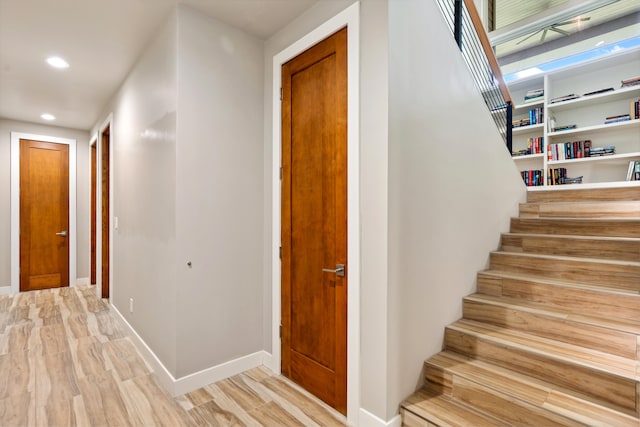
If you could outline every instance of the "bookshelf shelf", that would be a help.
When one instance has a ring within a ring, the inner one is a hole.
[[[541,124],[537,124],[526,126],[513,128],[512,131],[513,134],[529,133],[533,132],[540,131],[544,128],[544,123],[539,123]]]
[[[553,138],[562,136],[566,136],[582,134],[588,133],[590,134],[594,134],[602,132],[607,132],[616,129],[633,128],[640,127],[640,119],[631,120],[622,122],[607,124],[596,125],[583,127],[564,131],[550,132],[546,135],[550,138]]]
[[[640,118],[634,118],[635,110],[634,103],[640,99],[640,85],[623,87],[621,81],[640,77],[640,47],[629,50],[518,81],[508,84],[513,100],[522,101],[514,106],[513,116],[514,122],[529,118],[529,109],[543,110],[544,123],[521,127],[513,128],[513,153],[525,151],[535,140],[535,147],[543,146],[543,154],[512,156],[513,160],[524,177],[528,171],[542,171],[543,185],[526,187],[531,191],[550,189],[557,190],[575,188],[602,188],[620,186],[640,187],[640,181],[625,181],[630,163],[640,161]],[[564,145],[568,149],[583,141],[590,141],[592,148],[615,146],[615,155],[558,160],[549,160],[550,155],[549,146],[556,144]],[[567,177],[583,177],[583,184],[550,185],[550,178],[553,169],[563,169]],[[523,102],[528,93],[533,93],[542,89],[544,95],[543,99],[527,103]],[[631,120],[605,124],[606,118],[629,115]],[[552,99],[568,95],[577,94],[578,98],[551,104]],[[576,125],[575,129],[560,131],[552,131],[552,127],[559,127],[563,125]],[[608,88],[612,90],[591,95],[586,94]]]
[[[516,161],[520,161],[536,159],[543,159],[545,155],[546,154],[540,153],[538,154],[527,155],[519,156],[512,156],[513,160]]]
[[[628,99],[640,96],[640,85],[630,87],[617,89],[613,91],[587,96],[582,96],[579,98],[563,102],[551,103],[546,106],[549,111],[564,111],[572,109],[585,107],[624,99]]]
[[[640,159],[640,152],[630,152],[632,153],[617,154],[602,156],[598,156],[581,158],[562,160],[548,160],[546,164],[550,166],[571,164],[575,163],[598,162],[619,162],[623,164],[628,164],[629,159]]]

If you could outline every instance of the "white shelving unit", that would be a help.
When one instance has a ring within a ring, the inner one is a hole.
[[[621,88],[621,80],[640,76],[640,49],[634,49],[559,70],[517,81],[509,86],[514,101],[524,100],[524,96],[528,90],[544,88],[545,100],[515,105],[513,113],[514,121],[528,116],[529,109],[544,107],[544,123],[513,129],[513,152],[527,148],[529,138],[543,137],[545,153],[512,157],[521,171],[530,169],[543,171],[544,186],[528,187],[528,190],[581,188],[590,187],[596,188],[620,186],[640,186],[640,181],[625,181],[629,161],[640,161],[640,119],[608,124],[604,124],[606,117],[629,113],[631,102],[640,98],[640,86]],[[593,147],[616,146],[614,155],[550,161],[547,154],[548,145],[585,140],[590,140]],[[550,169],[566,168],[568,177],[583,176],[582,184],[550,185],[547,179]],[[580,95],[575,99],[553,103],[552,99],[571,94]],[[575,125],[575,129],[552,131],[552,119],[556,127]],[[586,96],[584,94],[608,88],[615,90]]]

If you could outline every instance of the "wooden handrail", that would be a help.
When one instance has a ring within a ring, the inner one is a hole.
[[[500,68],[491,45],[487,34],[483,25],[479,14],[473,0],[463,0],[468,12],[483,49],[488,60],[493,73],[498,82],[498,85],[502,95],[506,103],[513,105],[512,98],[505,82]]]

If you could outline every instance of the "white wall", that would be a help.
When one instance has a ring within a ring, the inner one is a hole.
[[[421,0],[405,0],[401,2],[389,2],[389,242],[389,373],[386,415],[387,419],[397,412],[399,403],[422,382],[422,362],[442,349],[444,326],[461,317],[462,297],[475,291],[477,271],[487,268],[489,252],[499,246],[500,232],[508,229],[510,217],[517,214],[517,203],[524,200],[526,191],[518,172],[493,123],[435,3]]]
[[[89,132],[84,130],[72,129],[4,119],[0,118],[0,166],[0,209],[0,287],[9,286],[11,281],[10,270],[11,250],[10,239],[10,198],[11,194],[10,179],[11,162],[10,158],[11,132],[18,132],[73,139],[77,140],[77,165],[77,207],[76,211],[77,231],[77,269],[76,277],[81,278],[88,278],[90,267],[90,167]]]
[[[177,373],[179,377],[263,350],[262,313],[263,309],[262,258],[263,230],[263,108],[263,42],[237,29],[185,7],[178,9],[178,97],[176,193],[176,230],[178,238],[176,290],[177,296]],[[193,263],[190,269],[186,265],[189,260]]]
[[[176,116],[177,99],[176,78],[176,15],[174,14],[146,48],[112,101],[108,105],[95,128],[94,133],[112,111],[113,117],[111,154],[113,158],[113,192],[112,211],[119,221],[119,230],[113,230],[113,270],[111,291],[112,303],[142,338],[172,374],[176,372]],[[134,313],[129,313],[129,298],[134,298]]]

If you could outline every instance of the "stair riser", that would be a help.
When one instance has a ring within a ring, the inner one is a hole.
[[[509,234],[502,236],[501,250],[509,252],[522,252],[526,253],[576,257],[607,259],[626,261],[640,262],[640,240],[603,240],[583,238],[559,237],[550,235],[546,236],[532,235],[515,235]]]
[[[550,202],[574,202],[607,201],[640,201],[640,190],[636,187],[611,188],[580,190],[557,190],[528,192],[527,197],[527,201],[531,203]]]
[[[465,300],[463,306],[463,318],[487,323],[497,326],[518,330],[542,337],[565,342],[632,359],[636,358],[637,352],[637,338],[635,334],[623,332],[573,321],[570,317],[564,319],[555,318],[501,306],[487,304],[482,302]]]
[[[640,220],[610,220],[604,219],[596,222],[592,221],[576,219],[571,220],[540,218],[512,218],[510,232],[515,233],[565,235],[595,236],[616,237],[632,237],[636,238],[640,237]]]
[[[607,287],[632,290],[636,291],[640,290],[640,266],[601,263],[596,261],[584,260],[573,260],[565,259],[556,261],[552,259],[521,256],[515,253],[492,253],[490,259],[492,270],[523,274],[529,274],[548,278],[568,280],[583,283]]]
[[[640,218],[640,202],[596,202],[574,203],[532,203],[520,204],[520,218]]]
[[[502,296],[521,299],[531,302],[546,304],[556,307],[567,308],[587,314],[597,313],[599,316],[623,318],[631,320],[640,320],[640,295],[623,295],[604,291],[550,285],[531,281],[497,277],[478,274],[478,292],[488,295]]]
[[[551,359],[542,355],[520,348],[510,347],[492,342],[457,330],[446,328],[445,335],[445,345],[446,349],[485,361],[495,363],[505,368],[565,387],[590,396],[604,404],[611,403],[627,409],[636,411],[636,385],[633,381],[560,360]]]
[[[440,427],[436,424],[432,423],[420,417],[407,410],[401,409],[400,413],[402,420],[402,427]]]
[[[443,393],[472,406],[488,415],[510,423],[511,425],[526,426],[569,425],[580,425],[550,413],[544,415],[532,405],[505,395],[501,393],[435,366],[431,365],[427,362],[425,366],[425,372],[428,388]],[[449,387],[443,386],[442,382],[449,384]],[[542,406],[543,401],[539,401],[539,406]],[[513,410],[515,405],[518,410]]]

